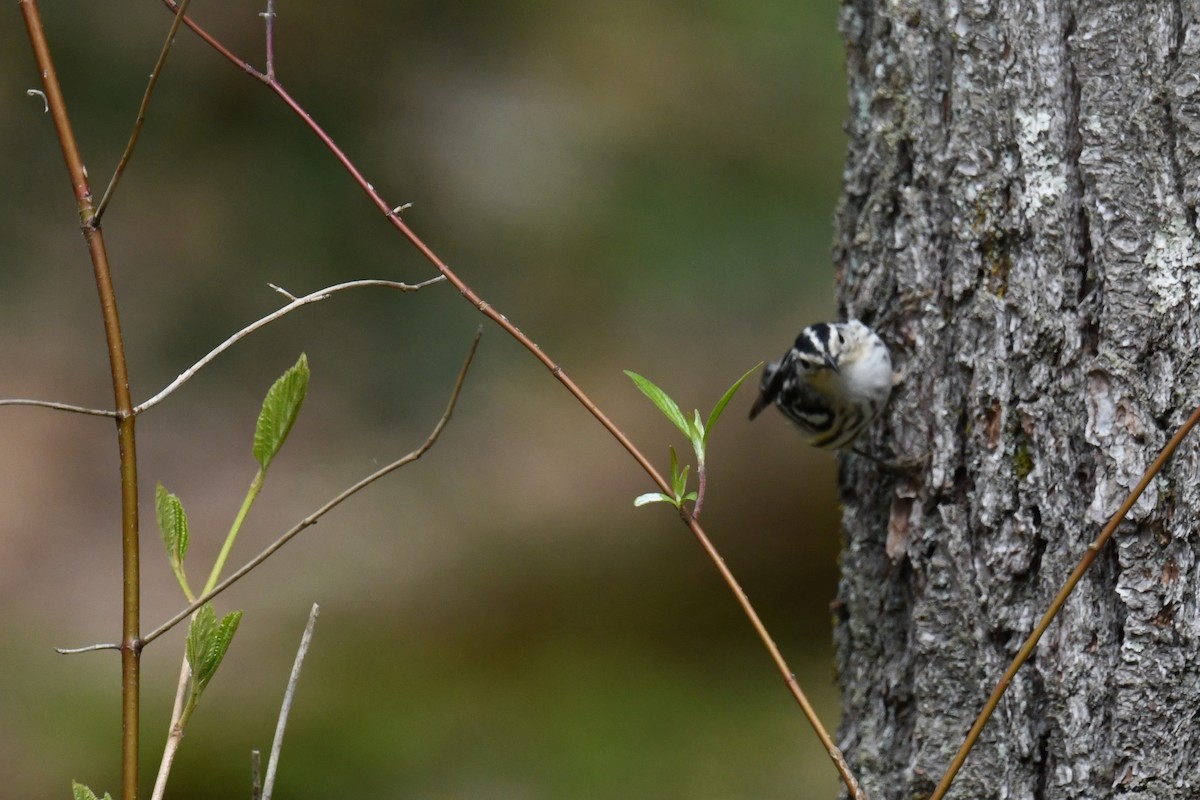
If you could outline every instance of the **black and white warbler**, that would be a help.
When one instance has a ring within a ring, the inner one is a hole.
[[[760,393],[749,414],[752,420],[767,406],[773,403],[800,428],[810,445],[833,449],[848,447],[881,412],[890,395],[894,379],[889,351],[877,334],[859,320],[852,320],[839,323],[820,323],[805,328],[782,359],[766,365],[760,386]]]

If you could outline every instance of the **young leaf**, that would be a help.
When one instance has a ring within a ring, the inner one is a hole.
[[[690,466],[685,466],[681,471],[673,475],[673,488],[677,506],[683,498],[687,483]]]
[[[265,473],[293,427],[306,394],[310,374],[306,356],[302,353],[297,363],[275,382],[267,393],[257,422],[252,452]]]
[[[634,503],[635,507],[639,507],[654,502],[667,502],[676,505],[674,499],[660,492],[641,494],[635,498]]]
[[[73,800],[100,800],[94,792],[87,786],[76,781],[72,781],[72,786]],[[113,800],[107,791],[104,795],[103,800]]]
[[[214,647],[210,655],[209,663],[206,665],[207,679],[211,679],[227,652],[244,613],[240,610],[227,613],[221,620],[214,635]]]
[[[156,516],[161,535],[172,563],[182,563],[188,549],[189,533],[187,517],[180,500],[176,495],[167,491],[159,482],[156,486]]]
[[[694,409],[693,426],[693,434],[691,438],[691,442],[697,462],[698,468],[702,468],[705,463],[705,443],[707,436],[707,431],[700,417],[700,412]]]
[[[218,625],[211,604],[207,604],[197,611],[188,634],[187,649],[188,660],[191,667],[193,686],[192,695],[197,696],[202,692],[214,675],[226,653],[244,612],[235,611],[225,615]]]
[[[160,483],[156,485],[156,517],[161,536],[166,549],[170,565],[181,585],[187,592],[183,568],[183,562],[187,552],[189,540],[189,530],[187,517],[181,502],[175,494],[168,492]]]
[[[215,612],[210,604],[206,604],[195,612],[190,622],[186,645],[186,654],[193,676],[198,675],[201,665],[204,661],[211,646],[212,640],[216,626]]]
[[[724,410],[734,395],[745,380],[762,366],[763,362],[759,362],[736,381],[726,392],[720,399],[709,416],[708,423],[703,432],[703,443],[706,444],[708,435]]]
[[[690,439],[693,435],[690,424],[676,403],[661,389],[652,382],[640,375],[629,370],[623,370],[635,384],[684,435]]]

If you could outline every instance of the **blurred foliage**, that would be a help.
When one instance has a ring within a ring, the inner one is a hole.
[[[451,426],[431,453],[328,517],[215,605],[246,610],[238,638],[183,744],[168,797],[246,796],[250,746],[265,749],[309,603],[324,607],[283,752],[281,797],[657,798],[832,797],[837,779],[731,599],[669,508],[634,511],[628,498],[654,487],[536,362],[490,329]],[[781,354],[801,326],[832,314],[831,216],[841,170],[844,93],[835,3],[762,0],[332,4],[300,0],[279,4],[278,75],[392,203],[414,203],[404,217],[479,293],[539,342],[648,453],[664,453],[664,425],[620,371],[651,373],[690,404],[708,408],[749,365]],[[161,82],[139,150],[105,220],[136,399],[149,396],[230,333],[281,304],[268,281],[298,293],[352,278],[426,279],[431,268],[383,222],[316,140],[265,90],[183,31]],[[193,564],[210,564],[254,469],[249,442],[262,387],[306,350],[314,375],[305,411],[232,557],[238,565],[327,496],[420,443],[438,417],[479,316],[444,284],[411,296],[363,289],[296,313],[240,344],[138,424],[144,529],[144,624],[148,630],[179,608],[178,590],[153,533],[153,486],[160,480],[188,498]],[[118,668],[111,653],[59,658],[51,648],[116,638],[120,599],[115,451],[111,423],[12,407],[0,411],[0,619],[0,770],[10,797],[66,797],[73,777],[101,792],[118,786]],[[39,85],[15,6],[0,31],[0,394],[106,406],[110,383],[93,283],[51,120],[24,90]],[[779,417],[746,424],[741,396],[711,441],[705,523],[829,721],[835,713],[828,622],[838,540],[832,457],[806,450]],[[156,3],[42,4],[49,37],[95,189],[102,190],[123,146],[170,15]],[[178,631],[146,650],[144,785],[156,769],[183,643]],[[196,17],[247,59],[262,64],[260,6],[195,3]]]

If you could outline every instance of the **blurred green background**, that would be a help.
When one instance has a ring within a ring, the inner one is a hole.
[[[234,645],[187,732],[168,793],[169,798],[247,797],[249,749],[268,749],[280,697],[310,604],[323,605],[284,747],[278,796],[294,798],[830,798],[837,777],[716,572],[667,506],[633,509],[632,497],[653,487],[632,461],[526,352],[489,325],[454,420],[431,453],[330,514],[215,604],[247,612]],[[844,89],[835,2],[767,0],[411,3],[280,3],[278,75],[392,204],[413,203],[404,218],[471,286],[539,343],[662,468],[679,436],[620,372],[628,368],[653,378],[686,407],[707,411],[738,374],[783,352],[801,325],[834,314],[829,246],[843,150]],[[311,134],[261,86],[183,31],[161,83],[137,155],[105,220],[136,399],[147,398],[230,333],[281,305],[268,281],[299,294],[351,278],[427,279],[432,269],[384,221]],[[249,447],[262,393],[304,350],[314,373],[307,403],[233,554],[238,565],[338,490],[418,445],[438,418],[480,315],[446,284],[413,295],[358,289],[297,313],[243,342],[138,422],[143,511],[143,620],[147,631],[182,607],[152,521],[155,481],[181,495],[192,521],[192,584],[200,584],[255,470]],[[52,648],[119,639],[120,586],[115,438],[111,422],[27,408],[0,408],[0,797],[67,798],[71,778],[114,793],[118,787],[119,671],[115,653],[59,657]],[[0,394],[110,407],[110,384],[94,285],[51,120],[26,89],[40,85],[15,3],[0,26]],[[743,390],[712,437],[706,526],[830,725],[836,724],[828,605],[835,592],[838,535],[833,456],[807,449],[777,413],[748,424],[751,390]],[[119,156],[170,17],[157,3],[44,3],[41,10],[94,187],[101,192]],[[182,649],[181,628],[144,653],[143,786],[149,796]],[[195,2],[193,14],[246,59],[262,65],[261,4]]]

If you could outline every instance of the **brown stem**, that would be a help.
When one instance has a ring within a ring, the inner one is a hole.
[[[276,15],[274,5],[274,0],[267,0],[267,10],[263,15],[265,19],[265,35],[266,69],[265,75],[268,81],[275,81],[275,57],[274,26]],[[182,0],[181,7],[186,0]],[[183,12],[182,7],[179,13]]]
[[[754,630],[767,650],[771,659],[782,676],[789,691],[801,709],[833,763],[853,800],[866,800],[866,795],[859,785],[843,755],[824,726],[776,644],[742,588],[695,518],[681,509],[684,520],[731,590]]]
[[[18,0],[29,39],[43,82],[43,88],[59,140],[78,207],[83,234],[91,259],[100,302],[109,356],[117,421],[122,509],[123,610],[122,615],[122,800],[136,800],[138,787],[139,700],[140,696],[139,599],[138,520],[135,421],[117,305],[101,228],[95,223],[92,195],[51,56],[43,25],[35,0]]]
[[[182,0],[166,38],[157,61],[151,73],[131,134],[121,158],[100,201],[96,206],[94,224],[98,224],[106,209],[120,181],[131,158],[141,133],[148,111],[149,105],[159,78],[165,66],[166,61],[173,44],[181,22],[181,18],[191,0]]]
[[[1081,579],[1091,566],[1099,553],[1149,484],[1175,452],[1181,442],[1200,420],[1200,407],[1197,407],[1172,437],[1095,539],[1088,547],[1078,564],[1051,603],[1049,607],[997,684],[974,723],[956,755],[929,800],[941,800],[945,795],[987,722],[1020,668],[1027,660],[1043,635]]]

